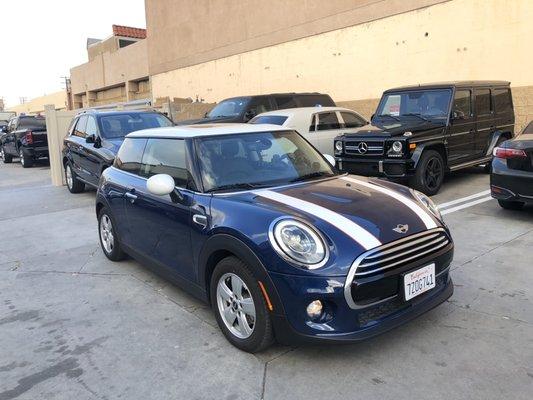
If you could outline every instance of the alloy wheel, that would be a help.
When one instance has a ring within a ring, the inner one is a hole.
[[[3,160],[4,160],[4,152],[3,147],[0,147],[0,159]]]
[[[103,247],[107,253],[112,253],[114,246],[114,241],[113,228],[111,220],[107,214],[105,214],[101,217],[100,228],[100,235]]]
[[[426,183],[427,187],[432,190],[438,188],[440,182],[443,175],[443,168],[441,163],[439,159],[435,157],[429,159],[427,165],[424,176]]]
[[[69,165],[67,165],[66,168],[66,178],[67,184],[69,189],[72,189],[73,185],[73,178],[71,169]]]
[[[19,155],[21,165],[24,166],[24,156],[22,150],[20,150]]]
[[[241,339],[245,339],[251,336],[255,328],[256,312],[254,301],[247,286],[241,278],[235,274],[231,273],[226,273],[218,281],[216,292],[218,310],[223,321],[226,326],[233,335]]]

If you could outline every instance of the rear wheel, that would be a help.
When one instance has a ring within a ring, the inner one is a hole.
[[[77,179],[77,177],[75,173],[72,169],[70,162],[66,162],[68,163],[65,166],[65,174],[68,190],[72,193],[78,193],[83,192],[85,188],[85,184]]]
[[[524,204],[525,203],[514,201],[502,200],[498,200],[499,205],[503,208],[509,210],[519,210],[523,208]]]
[[[13,159],[12,155],[6,154],[4,151],[3,147],[4,146],[0,147],[0,157],[2,160],[4,164],[12,163],[12,159]]]
[[[21,164],[23,168],[28,168],[33,166],[34,160],[30,157],[26,155],[25,154],[22,149],[19,152],[19,156]]]
[[[266,303],[257,280],[247,265],[236,257],[227,257],[218,263],[214,270],[210,285],[210,292],[212,304],[217,322],[228,341],[238,348],[251,353],[262,351],[272,344],[274,339],[272,326]]]
[[[114,221],[111,216],[107,208],[104,207],[99,213],[98,218],[98,228],[101,247],[106,257],[113,261],[119,261],[125,258],[125,254],[122,250],[118,237],[116,233]]]
[[[439,152],[432,150],[428,150],[423,153],[419,162],[414,176],[410,182],[412,187],[422,192],[427,195],[435,195],[439,190],[442,185],[445,172],[443,159]]]

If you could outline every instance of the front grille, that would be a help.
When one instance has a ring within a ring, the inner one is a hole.
[[[345,153],[349,155],[366,156],[378,156],[384,154],[384,145],[383,141],[367,140],[350,140],[345,142]]]
[[[384,273],[393,268],[398,268],[408,263],[412,263],[423,258],[428,257],[442,249],[450,244],[450,239],[444,230],[440,228],[436,228],[404,238],[369,251],[362,258],[357,261],[354,277],[365,277],[380,273]]]

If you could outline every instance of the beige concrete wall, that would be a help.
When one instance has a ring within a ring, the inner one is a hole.
[[[514,88],[533,85],[533,75],[531,71],[531,39],[533,35],[533,2],[529,0],[453,0],[425,8],[362,24],[203,63],[151,76],[153,97],[200,97],[210,102],[237,95],[293,91],[318,91],[328,93],[338,102],[378,98],[385,89],[399,85],[447,80],[476,79],[501,79],[511,81]],[[150,22],[150,8],[155,3],[147,0],[147,14]],[[149,37],[155,33],[149,22]],[[383,2],[390,5],[398,2]]]
[[[67,95],[65,91],[60,91],[50,94],[35,98],[23,104],[18,105],[8,108],[8,111],[13,111],[18,114],[23,113],[29,114],[42,113],[45,111],[45,105],[52,104],[57,110],[66,109],[67,107]]]
[[[149,47],[150,73],[155,74],[217,59],[333,30],[367,22],[441,2],[445,0],[309,0],[303,1],[289,0],[249,0],[245,1],[231,0],[145,0]]]
[[[101,41],[93,44],[88,47],[87,50],[89,61],[94,60],[97,56],[102,54],[106,52],[113,52],[119,50],[119,46],[118,37],[113,36]]]
[[[85,93],[87,91],[96,91],[124,84],[128,81],[133,81],[145,79],[149,76],[148,70],[147,47],[147,43],[145,39],[138,42],[113,52],[107,52],[95,56],[93,60],[89,62],[75,67],[71,69],[71,76],[72,92],[76,95]]]

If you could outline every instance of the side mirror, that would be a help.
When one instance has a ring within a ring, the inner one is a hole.
[[[249,110],[245,113],[244,118],[245,122],[249,121],[250,120],[256,116],[256,113],[254,111],[250,110]]]
[[[174,179],[170,175],[166,174],[158,174],[151,177],[147,180],[147,188],[150,193],[155,195],[160,196],[170,195],[172,201],[176,203],[184,200],[183,196],[177,188],[176,190]]]
[[[94,135],[90,135],[86,137],[86,143],[96,143],[96,136]]]
[[[204,117],[204,118],[208,118],[209,112],[205,112]]]
[[[335,167],[336,161],[334,157],[328,154],[323,154],[324,158],[334,167]]]

